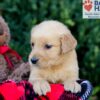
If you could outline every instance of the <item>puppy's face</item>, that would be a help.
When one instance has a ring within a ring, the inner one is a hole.
[[[70,33],[70,31],[62,24],[58,22],[54,21],[49,21],[51,22],[44,22],[38,25],[34,28],[32,29],[31,36],[31,44],[32,50],[29,56],[29,61],[31,65],[36,65],[34,66],[42,68],[47,67],[51,67],[59,64],[63,62],[62,61],[61,59],[64,54],[65,53],[66,53],[72,49],[75,48],[76,45],[76,41]]]
[[[58,38],[51,36],[53,35],[49,36],[42,36],[44,35],[40,36],[35,36],[35,34],[33,34],[31,38],[31,42],[32,50],[29,57],[30,60],[29,60],[31,64],[34,64],[38,67],[44,67],[51,66],[56,64],[58,59],[59,59],[60,55],[60,42]]]

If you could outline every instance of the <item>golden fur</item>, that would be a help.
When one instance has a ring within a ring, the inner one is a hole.
[[[72,35],[69,29],[63,24],[57,21],[49,20],[51,21],[45,21],[37,25],[33,28],[32,27],[31,36],[31,45],[33,42],[34,46],[32,46],[32,50],[29,56],[29,60],[31,67],[31,72],[30,76],[29,81],[32,82],[34,90],[37,94],[41,95],[45,95],[46,93],[46,92],[50,91],[50,89],[49,82],[54,83],[60,83],[64,84],[65,91],[66,90],[70,90],[71,92],[75,92],[75,93],[81,90],[81,86],[75,81],[80,77],[78,77],[79,71],[77,60],[77,57],[75,49],[77,42],[75,38]],[[37,64],[32,64],[31,62],[31,58],[34,56],[40,59],[39,60]],[[45,45],[48,44],[52,45],[52,48],[48,49],[45,48]]]

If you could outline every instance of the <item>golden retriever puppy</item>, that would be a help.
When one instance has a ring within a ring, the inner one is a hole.
[[[30,74],[29,81],[33,84],[33,88],[36,93],[40,95],[44,95],[51,90],[50,89],[49,83],[62,83],[64,86],[65,90],[68,90],[75,93],[79,91],[81,91],[81,86],[75,81],[79,79],[79,70],[78,66],[77,57],[75,49],[77,42],[75,38],[72,35],[69,29],[63,24],[57,21],[49,20],[51,21],[45,21],[37,25],[32,29],[31,34],[31,42],[32,50],[29,56],[29,62],[31,66],[31,72]]]

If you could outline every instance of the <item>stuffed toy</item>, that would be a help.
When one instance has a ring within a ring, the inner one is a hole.
[[[8,79],[12,79],[16,81],[19,81],[26,78],[27,80],[28,78],[30,68],[28,63],[24,63],[23,61],[17,52],[11,49],[8,44],[10,40],[10,34],[11,36],[8,25],[7,24],[4,19],[0,16],[0,82],[1,82]]]

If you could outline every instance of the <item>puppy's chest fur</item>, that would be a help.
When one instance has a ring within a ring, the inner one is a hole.
[[[65,77],[62,73],[58,71],[59,72],[52,71],[50,73],[49,71],[47,75],[47,73],[43,74],[44,78],[47,80],[49,81],[47,82],[56,83],[62,83],[64,77]]]
[[[61,83],[65,80],[67,79],[67,74],[64,68],[60,68],[63,66],[59,66],[61,67],[57,69],[56,68],[44,69],[40,70],[42,69],[38,70],[38,72],[39,76],[44,79],[52,83]]]

